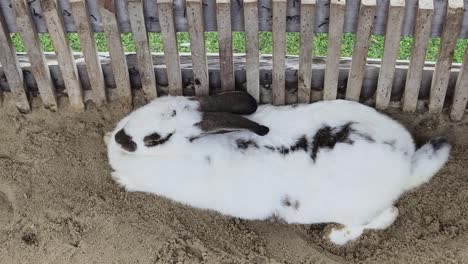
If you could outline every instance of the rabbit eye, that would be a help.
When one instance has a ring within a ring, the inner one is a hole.
[[[144,138],[144,142],[145,146],[149,147],[153,147],[158,145],[163,144],[168,141],[173,134],[173,133],[168,134],[166,137],[162,138],[161,137],[158,133],[152,133]]]

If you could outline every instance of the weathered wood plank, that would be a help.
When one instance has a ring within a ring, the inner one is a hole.
[[[22,113],[29,113],[31,109],[28,98],[25,88],[24,77],[18,62],[15,49],[12,43],[6,24],[5,20],[1,11],[0,12],[0,62],[2,66],[4,73],[14,97],[17,109]]]
[[[453,99],[453,103],[451,108],[450,117],[453,121],[460,121],[463,117],[466,110],[468,99],[468,47],[465,50],[464,60],[459,73],[455,87]]]
[[[157,97],[157,93],[156,78],[154,73],[153,64],[151,53],[149,46],[149,42],[145,24],[143,9],[143,4],[142,0],[128,0],[128,10],[132,28],[133,36],[136,46],[136,52],[138,59],[138,69],[141,80],[142,88],[146,100],[149,101]]]
[[[449,78],[450,70],[453,59],[453,55],[457,39],[461,28],[464,9],[463,2],[462,0],[449,0],[448,3],[447,16],[444,25],[444,29],[441,38],[441,43],[434,73],[431,86],[431,93],[429,107],[429,111],[432,113],[438,113],[442,111],[444,104]]]
[[[298,103],[309,103],[311,98],[312,59],[313,35],[315,16],[315,10],[316,0],[309,0],[307,1],[301,1],[301,7],[300,14],[301,20],[300,24],[301,28],[300,35],[300,56],[298,78]]]
[[[245,39],[246,45],[246,69],[247,87],[247,91],[260,103],[260,87],[259,74],[260,76],[259,67],[259,47],[258,34],[259,30],[258,9],[258,0],[244,0]]]
[[[272,92],[272,103],[275,105],[282,105],[286,103],[285,88],[285,65],[286,45],[285,41],[286,35],[286,14],[287,0],[272,0],[272,6],[273,16],[272,20],[273,30],[273,61]]]
[[[193,73],[193,83],[196,95],[199,96],[209,95],[209,81],[205,42],[203,19],[203,13],[202,0],[186,0],[188,28],[190,39],[190,43],[193,67],[192,69]]]
[[[112,70],[117,92],[118,100],[122,103],[124,107],[130,108],[132,105],[132,95],[129,72],[123,47],[121,35],[119,30],[115,12],[114,1],[112,0],[106,0],[104,1],[100,1],[100,13],[102,18],[103,28],[107,41],[107,45],[111,59]]]
[[[390,103],[392,87],[394,78],[396,61],[398,56],[398,52],[400,44],[401,32],[404,16],[405,0],[391,0],[390,2],[388,15],[387,26],[384,45],[384,51],[382,61],[382,66],[380,70],[377,88],[376,103],[376,108],[381,109],[386,109]]]
[[[403,111],[408,112],[414,112],[417,107],[417,103],[420,90],[427,49],[430,37],[432,16],[434,11],[433,0],[421,0],[419,2],[414,31],[414,37],[412,46],[410,63],[407,75],[403,99]]]
[[[94,95],[93,100],[97,105],[101,105],[107,103],[107,97],[102,68],[101,67],[96,43],[89,19],[90,15],[88,11],[87,5],[85,0],[71,0],[70,3],[73,11],[73,15],[76,23],[82,51],[86,61],[88,77],[93,85],[93,93]]]
[[[54,85],[53,85],[49,69],[44,56],[43,50],[41,46],[38,34],[32,19],[31,14],[26,1],[24,0],[18,0],[12,2],[16,17],[16,23],[23,39],[24,45],[28,53],[32,66],[32,71],[36,82],[45,108],[56,112],[58,105]]]
[[[179,56],[177,39],[174,22],[174,17],[172,0],[159,0],[157,5],[159,14],[159,21],[160,25],[164,49],[166,66],[167,68],[167,75],[170,95],[182,95],[182,80],[180,68],[180,63]]]
[[[375,14],[376,6],[376,0],[362,0],[359,14],[358,27],[356,35],[356,41],[354,47],[350,72],[348,79],[346,94],[346,99],[348,100],[359,101],[365,70],[365,66],[367,58],[369,45],[369,40],[371,33]]]
[[[231,20],[231,4],[230,0],[216,0],[217,12],[217,21],[218,33],[219,51],[220,61],[221,89],[225,91],[234,90],[235,88],[235,81],[233,67],[232,39]]]
[[[81,83],[71,47],[68,41],[62,17],[58,12],[59,8],[56,0],[41,0],[41,6],[45,17],[45,21],[49,30],[50,37],[57,55],[57,59],[59,63],[60,71],[63,77],[65,86],[67,90],[69,100],[72,108],[78,111],[82,111],[85,107],[83,99],[83,93]]]
[[[335,100],[337,97],[337,91],[339,72],[335,69],[337,69],[340,63],[341,50],[343,29],[345,12],[346,6],[346,0],[331,0],[330,7],[330,17],[335,18],[330,20],[328,39],[327,57],[325,77],[324,83],[324,87],[323,100]]]

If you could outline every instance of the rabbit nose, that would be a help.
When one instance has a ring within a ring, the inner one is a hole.
[[[116,133],[114,138],[117,143],[120,144],[123,149],[129,152],[135,152],[137,147],[136,143],[133,141],[131,136],[127,135],[123,129],[120,130],[120,131]]]

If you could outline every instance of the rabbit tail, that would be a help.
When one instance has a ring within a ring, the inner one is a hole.
[[[409,181],[406,187],[408,191],[428,182],[445,164],[448,160],[451,146],[445,138],[438,137],[431,140],[427,143],[421,147],[413,154],[412,161],[411,175],[410,176]]]

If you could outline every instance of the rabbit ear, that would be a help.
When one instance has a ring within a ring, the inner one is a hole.
[[[258,135],[263,136],[269,133],[269,128],[241,116],[229,113],[217,112],[207,112],[202,114],[202,121],[196,124],[196,125],[200,127],[202,131],[202,134],[191,138],[193,140],[207,135],[228,133],[238,131],[250,131]]]
[[[251,95],[246,92],[240,91],[229,91],[210,96],[207,96],[196,98],[200,103],[201,111],[204,112],[225,112],[240,115],[246,115],[254,113],[257,109],[258,106],[256,101]]]

